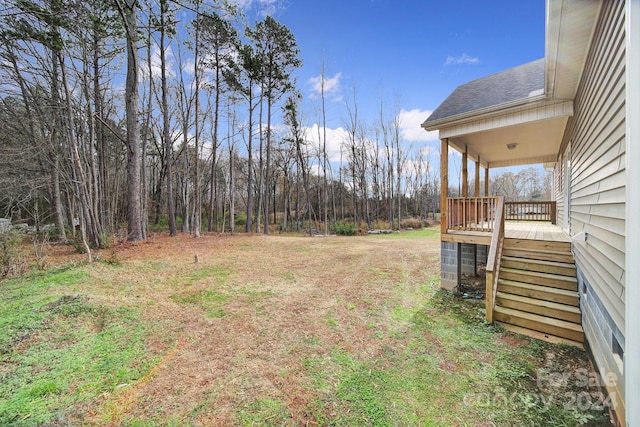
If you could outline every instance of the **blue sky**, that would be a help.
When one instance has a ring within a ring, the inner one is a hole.
[[[369,131],[378,121],[380,104],[382,100],[388,118],[398,111],[404,146],[413,151],[424,148],[430,155],[439,149],[438,132],[427,133],[419,126],[456,87],[469,81],[544,57],[545,0],[424,0],[230,0],[239,6],[249,22],[255,23],[268,14],[289,28],[298,43],[303,66],[294,72],[298,90],[303,94],[302,123],[307,129],[307,140],[318,148],[321,103],[318,90],[324,60],[327,125],[327,146],[331,161],[340,160],[340,145],[348,139],[344,129],[348,117],[344,103],[352,100],[355,92],[360,119]],[[170,47],[170,68],[176,67],[176,43]],[[188,58],[182,65],[189,75],[193,75],[193,62]],[[274,126],[284,130],[277,117]],[[156,66],[153,72],[159,74],[159,58]],[[153,56],[159,57],[157,47]]]
[[[449,1],[385,0],[288,0],[284,5],[272,0],[253,0],[264,6],[269,6],[275,18],[289,28],[296,37],[304,64],[295,74],[305,100],[305,120],[310,127],[317,119],[320,102],[313,88],[321,72],[324,56],[326,87],[330,87],[327,103],[327,127],[334,130],[344,125],[345,98],[353,98],[353,87],[357,95],[359,112],[366,124],[373,124],[382,97],[390,109],[394,104],[403,111],[402,122],[405,138],[414,143],[433,141],[434,137],[419,128],[419,124],[460,84],[543,57],[544,51],[545,0],[493,1],[469,0]]]

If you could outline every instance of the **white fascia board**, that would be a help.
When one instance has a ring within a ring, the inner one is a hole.
[[[574,112],[573,104],[573,100],[550,100],[552,101],[538,102],[524,106],[503,110],[471,120],[461,121],[447,125],[439,130],[440,138],[451,138],[477,132],[486,131],[499,128],[527,123],[559,117],[572,116]]]
[[[556,71],[560,34],[560,24],[562,15],[563,0],[546,0],[545,50],[545,93],[553,96],[555,84]]]

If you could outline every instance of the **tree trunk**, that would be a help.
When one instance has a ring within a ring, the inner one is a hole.
[[[177,233],[175,206],[173,190],[173,148],[172,139],[170,133],[170,119],[167,94],[168,90],[167,85],[165,44],[166,30],[165,14],[168,12],[168,0],[161,0],[161,29],[160,46],[161,68],[161,88],[163,123],[163,132],[164,160],[166,175],[167,210],[168,216],[169,233],[171,237],[175,237]]]
[[[209,215],[208,226],[208,231],[212,233],[213,227],[214,204],[216,197],[216,152],[218,145],[218,130],[219,120],[220,96],[221,88],[220,90],[221,79],[218,52],[217,49],[215,53],[216,57],[215,81],[216,83],[214,101],[213,127],[212,144],[211,178]]]
[[[53,190],[53,202],[56,214],[55,221],[56,219],[56,227],[58,231],[58,239],[63,242],[67,240],[63,218],[63,209],[61,197],[60,181],[59,160],[56,153],[54,156],[54,167],[52,172]]]
[[[87,240],[86,232],[88,227],[92,232],[91,222],[92,218],[90,213],[91,207],[87,192],[87,182],[79,155],[77,138],[74,130],[72,113],[71,94],[66,76],[63,58],[61,52],[57,51],[57,57],[61,70],[62,82],[65,94],[67,115],[67,130],[71,145],[72,156],[75,168],[76,178],[76,185],[80,202],[82,239],[89,261],[92,259],[91,252]],[[99,247],[100,245],[99,236],[93,234],[88,237],[94,246]]]
[[[194,76],[195,82],[195,93],[194,128],[195,136],[194,183],[194,222],[193,220],[194,237],[199,239],[201,230],[201,210],[202,204],[201,200],[199,159],[200,161],[200,147],[199,106],[200,77],[199,38],[199,29],[196,25],[195,34]],[[195,14],[199,13],[198,7]]]
[[[249,111],[248,134],[248,163],[247,194],[246,221],[245,232],[252,232],[253,199],[253,155],[252,150],[253,128],[253,122],[252,118],[253,114],[253,110],[252,93],[250,88],[249,93]]]
[[[264,158],[263,154],[264,145],[263,122],[263,100],[264,84],[262,88],[259,101],[259,149],[258,170],[259,176],[257,188],[257,194],[258,200],[256,218],[256,232],[259,232],[261,227],[263,201],[264,171]]]
[[[106,157],[105,153],[106,149],[106,139],[105,130],[102,123],[98,118],[103,118],[103,105],[102,92],[100,86],[99,62],[100,56],[98,46],[100,37],[96,28],[93,28],[93,93],[94,99],[96,139],[97,169],[97,184],[98,216],[102,230],[107,229],[107,174]]]
[[[325,231],[325,235],[328,235],[328,226],[329,222],[328,217],[328,201],[327,178],[327,164],[328,162],[326,146],[326,116],[325,105],[324,82],[324,60],[323,62],[322,85],[322,110],[323,132],[323,145],[322,149],[323,157],[323,193]]]
[[[127,136],[127,176],[128,180],[127,187],[127,199],[128,241],[139,241],[144,240],[141,195],[142,186],[141,173],[141,147],[139,135],[138,114],[138,45],[136,0],[125,0],[125,6],[119,10],[122,15],[127,36],[127,69],[125,93],[125,101]]]
[[[229,199],[230,207],[229,205],[230,217],[230,230],[232,235],[235,234],[235,193],[234,170],[234,147],[232,142],[230,148],[229,173]]]
[[[263,228],[265,236],[269,234],[269,205],[270,199],[269,195],[270,189],[270,180],[271,158],[271,108],[273,100],[268,95],[267,100],[267,119],[266,142],[266,154],[264,178],[264,211],[263,215],[264,221]]]

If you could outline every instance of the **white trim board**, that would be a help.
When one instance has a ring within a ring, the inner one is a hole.
[[[640,274],[640,263],[636,261],[640,258],[640,218],[637,214],[640,210],[640,167],[626,167],[626,223],[625,255],[626,259],[625,290],[625,317],[626,325],[624,357],[625,394],[626,400],[626,426],[640,426],[640,405],[633,404],[632,400],[640,396],[640,327],[640,309],[640,287],[638,281]],[[640,0],[626,0],[626,160],[626,165],[640,165],[640,121],[636,118],[640,116]]]

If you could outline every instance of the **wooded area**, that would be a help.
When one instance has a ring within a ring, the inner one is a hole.
[[[338,160],[328,155],[323,69],[316,127],[306,123],[301,108],[301,94],[293,73],[302,65],[295,37],[288,28],[269,16],[255,20],[225,2],[153,0],[9,0],[3,10],[0,37],[0,189],[0,216],[36,226],[55,222],[58,238],[63,241],[77,234],[86,248],[103,246],[110,235],[121,234],[131,241],[145,240],[151,225],[166,226],[173,237],[180,230],[198,237],[202,231],[234,232],[237,224],[247,231],[306,230],[326,233],[342,220],[372,227],[379,221],[397,228],[404,217],[425,218],[439,209],[439,172],[430,166],[430,153],[422,147],[407,147],[402,138],[398,111],[380,102],[377,123],[366,123],[359,114],[355,88],[345,103],[347,114],[343,119],[345,135]],[[550,184],[540,178],[528,188],[496,179],[493,188],[515,193],[511,199],[539,197]]]

